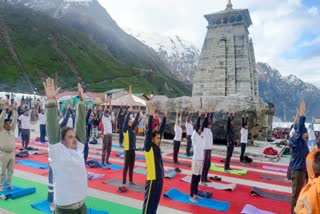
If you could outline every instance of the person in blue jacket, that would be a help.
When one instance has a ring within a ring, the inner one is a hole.
[[[306,119],[305,114],[306,106],[305,101],[301,101],[299,111],[299,119],[296,128],[295,133],[290,141],[289,145],[292,150],[292,155],[290,163],[292,186],[291,210],[291,212],[293,214],[295,206],[301,190],[305,184],[307,180],[306,159],[309,152],[309,149],[307,144],[308,140],[308,132],[305,126],[305,121]]]

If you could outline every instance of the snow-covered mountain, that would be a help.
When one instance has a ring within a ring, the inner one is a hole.
[[[178,78],[185,81],[192,82],[198,61],[200,53],[199,49],[194,45],[190,42],[183,39],[177,35],[173,36],[167,36],[161,35],[157,33],[135,32],[134,30],[128,28],[125,29],[127,33],[133,36],[149,47],[153,48],[168,65],[170,69],[174,74]]]
[[[294,75],[290,75],[286,77],[282,76],[279,71],[273,68],[265,63],[257,63],[257,68],[259,80],[259,89],[260,97],[266,101],[275,104],[275,115],[283,120],[287,121],[291,121],[299,104],[300,100],[305,100],[307,107],[307,113],[308,121],[312,116],[316,116],[320,114],[319,104],[320,96],[320,89],[313,85],[309,83],[304,82],[300,79]]]

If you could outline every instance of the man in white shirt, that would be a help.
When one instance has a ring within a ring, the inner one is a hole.
[[[45,110],[43,109],[41,109],[38,116],[40,127],[40,141],[41,143],[45,143],[46,129],[46,121]]]
[[[193,156],[192,161],[192,176],[190,188],[190,201],[197,203],[196,199],[198,198],[202,198],[198,195],[198,187],[203,168],[204,152],[204,139],[202,131],[202,127],[200,126],[201,112],[201,108],[199,108],[199,116],[192,135]]]
[[[102,117],[102,121],[104,129],[104,133],[102,149],[102,164],[110,164],[109,162],[109,158],[111,153],[112,143],[112,134],[113,128],[112,126],[113,122],[111,113],[112,111],[111,99],[109,97],[109,103],[110,109],[106,109],[104,112],[104,114]]]
[[[76,117],[75,130],[71,128],[64,128],[60,133],[60,129],[58,121],[56,96],[59,90],[55,88],[53,79],[48,78],[44,84],[46,95],[48,100],[46,117],[47,119],[47,127],[49,147],[49,163],[52,169],[54,186],[54,201],[56,205],[55,214],[63,214],[67,213],[72,214],[86,214],[87,212],[86,206],[84,201],[87,195],[88,184],[87,183],[87,174],[83,157],[84,144],[86,141],[84,95],[82,86],[78,83],[78,89],[80,98],[80,102],[77,109]]]
[[[248,116],[247,114],[245,118],[243,114],[242,116],[242,120],[241,137],[241,147],[240,162],[243,163],[244,163],[244,160],[243,160],[246,148],[246,147],[248,140]]]
[[[192,143],[191,136],[193,132],[192,116],[190,112],[189,111],[189,115],[187,119],[186,125],[187,135],[187,139],[186,154],[187,156],[191,156],[192,155],[190,151],[191,149]]]
[[[175,164],[179,164],[178,159],[178,155],[180,147],[182,136],[181,120],[181,116],[182,114],[181,112],[180,119],[178,119],[179,114],[179,110],[177,108],[176,113],[176,119],[174,127],[175,134],[174,141],[174,148],[173,160]]]
[[[31,117],[28,110],[26,110],[23,115],[20,116],[19,119],[21,126],[21,133],[22,145],[24,149],[27,149],[29,144],[30,138],[30,130],[31,122],[30,124]]]
[[[203,134],[204,138],[204,159],[203,168],[202,172],[201,181],[203,185],[207,185],[206,183],[210,182],[208,179],[208,174],[211,164],[211,155],[213,144],[213,135],[211,130],[212,126],[212,115],[213,109],[209,110],[209,108],[207,108],[206,117],[202,125]]]

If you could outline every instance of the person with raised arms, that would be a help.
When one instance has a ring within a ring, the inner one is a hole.
[[[15,154],[15,130],[18,118],[17,108],[18,104],[15,102],[12,107],[13,112],[12,121],[10,118],[6,119],[7,110],[10,108],[9,103],[9,99],[4,103],[0,118],[0,170],[1,168],[0,175],[0,192],[5,191],[4,183],[6,179],[8,189],[13,189],[11,184],[12,178],[14,172]]]
[[[146,160],[147,172],[147,180],[145,186],[145,194],[143,206],[143,214],[155,214],[157,211],[158,205],[160,201],[162,193],[164,172],[163,164],[160,145],[161,143],[161,138],[166,122],[167,112],[169,112],[165,108],[163,121],[161,125],[159,130],[157,129],[153,130],[153,117],[155,114],[155,107],[152,99],[149,103],[149,115],[144,146],[144,152]]]
[[[86,206],[84,201],[87,195],[88,184],[87,183],[87,174],[83,157],[84,143],[86,142],[84,94],[83,89],[80,83],[78,85],[78,89],[80,100],[77,110],[76,115],[75,130],[71,128],[65,128],[60,131],[58,120],[58,113],[56,97],[59,91],[55,86],[53,79],[49,78],[43,83],[48,102],[46,107],[47,111],[46,117],[47,121],[47,128],[49,147],[49,163],[52,169],[54,186],[54,200],[56,207],[55,214],[62,214],[66,213],[77,214],[86,214],[87,212]]]

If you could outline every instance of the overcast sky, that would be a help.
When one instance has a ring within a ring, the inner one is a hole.
[[[234,8],[249,8],[253,24],[249,29],[251,38],[253,38],[256,56],[256,61],[265,62],[276,68],[284,75],[294,74],[305,81],[314,83],[320,87],[320,0],[268,0],[264,1],[258,0],[232,0]],[[165,35],[179,35],[184,39],[194,43],[200,50],[205,36],[207,23],[203,15],[223,10],[226,6],[227,0],[98,0],[104,6],[115,21],[123,28],[129,28],[139,32],[153,32]]]

